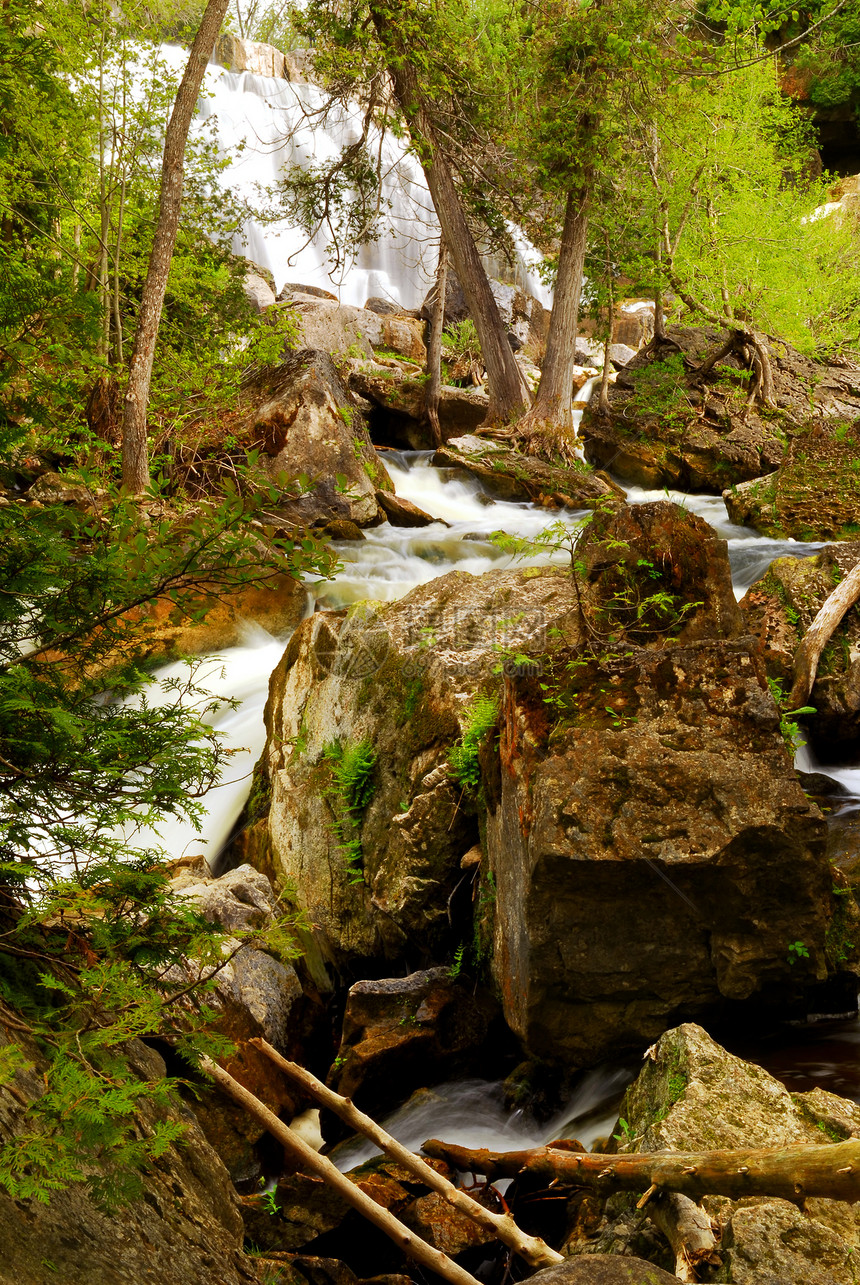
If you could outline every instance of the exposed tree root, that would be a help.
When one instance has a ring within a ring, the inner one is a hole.
[[[548,418],[531,411],[524,416],[514,425],[512,432],[513,443],[522,453],[542,459],[551,464],[573,466],[577,461],[577,442],[572,415]]]

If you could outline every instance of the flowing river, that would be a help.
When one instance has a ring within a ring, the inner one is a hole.
[[[310,585],[309,608],[339,608],[361,599],[396,600],[416,586],[455,569],[476,575],[513,565],[564,564],[570,556],[564,551],[514,561],[490,540],[496,530],[533,539],[555,521],[575,530],[588,514],[551,512],[527,503],[494,501],[476,480],[456,470],[433,468],[430,452],[381,452],[399,496],[410,500],[441,520],[424,528],[398,528],[387,524],[365,531],[365,540],[336,545],[342,566],[333,580]],[[500,1084],[471,1081],[453,1083],[418,1094],[386,1124],[406,1145],[417,1145],[433,1133],[457,1139],[462,1145],[517,1148],[574,1135],[587,1145],[610,1131],[622,1091],[638,1069],[630,1063],[599,1068],[584,1074],[569,1105],[555,1119],[541,1125],[521,1113],[510,1116],[502,1109]],[[285,644],[252,626],[244,645],[206,663],[215,689],[240,700],[239,708],[215,717],[233,747],[246,747],[231,760],[229,781],[210,794],[205,848],[212,863],[234,827],[248,791],[250,771],[264,744],[262,717],[270,674]],[[761,1063],[796,1091],[819,1086],[860,1102],[860,1075],[856,1047],[860,1042],[860,1021],[833,1019],[757,1034],[754,1042],[741,1035],[714,1033],[734,1051]],[[771,540],[729,522],[720,497],[627,489],[631,504],[670,498],[706,519],[728,542],[735,592],[739,598],[776,556],[811,556],[823,545]],[[840,810],[860,808],[860,768],[826,768],[847,789]],[[174,855],[193,850],[203,837],[172,825],[162,831],[161,843]],[[338,1149],[337,1162],[347,1169],[373,1153],[368,1144],[347,1144]],[[814,767],[805,750],[799,766]]]

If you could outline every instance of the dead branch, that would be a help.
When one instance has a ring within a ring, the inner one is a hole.
[[[795,652],[794,663],[793,684],[789,699],[790,709],[795,710],[807,703],[816,677],[818,664],[824,648],[849,608],[860,598],[860,562],[858,562],[827,598],[810,625]]]
[[[202,1057],[200,1066],[223,1090],[249,1113],[265,1125],[266,1129],[284,1145],[300,1163],[303,1170],[321,1178],[337,1191],[339,1195],[399,1246],[404,1253],[454,1285],[480,1285],[474,1277],[440,1251],[431,1247],[346,1177],[326,1158],[320,1155],[309,1146],[258,1099],[208,1057]]]
[[[679,1192],[695,1199],[707,1194],[724,1195],[734,1199],[755,1195],[768,1195],[801,1204],[812,1196],[854,1202],[860,1200],[860,1138],[834,1144],[776,1148],[685,1153],[667,1152],[608,1155],[570,1152],[550,1147],[503,1153],[459,1147],[432,1139],[421,1148],[430,1156],[446,1160],[459,1170],[485,1174],[489,1178],[512,1176],[525,1172],[566,1185],[590,1187],[607,1192],[621,1190],[644,1191],[650,1188]]]
[[[333,1111],[355,1130],[363,1134],[426,1185],[439,1193],[451,1204],[490,1232],[535,1268],[563,1262],[563,1257],[538,1238],[522,1232],[510,1216],[495,1213],[487,1209],[428,1166],[424,1160],[407,1149],[370,1118],[355,1107],[351,1100],[336,1093],[303,1068],[285,1059],[264,1039],[254,1038],[248,1042],[264,1053],[287,1075],[299,1084],[323,1106]]]
[[[702,1208],[687,1196],[675,1192],[659,1191],[647,1205],[648,1217],[667,1240],[675,1256],[674,1274],[682,1281],[694,1282],[699,1279],[697,1268],[705,1264],[715,1265],[719,1263],[716,1239],[713,1232],[710,1218]]]

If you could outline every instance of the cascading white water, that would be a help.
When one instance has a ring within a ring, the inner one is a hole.
[[[317,287],[336,293],[342,303],[361,307],[370,296],[382,297],[407,308],[419,307],[434,278],[438,251],[439,227],[420,164],[401,139],[372,125],[367,138],[367,151],[380,165],[382,180],[377,238],[359,249],[356,256],[337,269],[329,252],[330,232],[324,227],[311,239],[285,219],[264,223],[250,216],[236,235],[233,249],[272,272],[279,291],[287,281]],[[296,166],[305,170],[338,156],[342,148],[360,140],[364,113],[359,104],[325,110],[325,95],[316,85],[248,73],[234,73],[210,63],[201,96],[198,122],[213,124],[218,144],[228,164],[218,180],[254,208],[270,204],[261,191],[276,184],[286,169]],[[517,229],[511,228],[518,260],[504,279],[513,280],[550,308],[552,295],[535,270],[541,257]],[[188,54],[175,46],[163,46],[163,58],[179,74]],[[499,272],[503,266],[494,260],[492,269]]]

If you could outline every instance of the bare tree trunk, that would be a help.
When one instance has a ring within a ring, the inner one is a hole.
[[[664,1191],[658,1193],[647,1205],[648,1217],[666,1238],[675,1256],[674,1272],[680,1281],[695,1282],[699,1279],[698,1269],[705,1263],[715,1265],[719,1263],[716,1241],[709,1216],[700,1206],[686,1196],[677,1193]]]
[[[489,403],[487,422],[491,424],[507,423],[519,417],[532,400],[507,339],[507,335],[458,193],[449,161],[438,139],[418,83],[418,78],[399,28],[396,6],[381,7],[377,1],[370,4],[371,16],[386,57],[396,96],[413,138],[419,146],[419,157],[444,238],[480,340],[489,383]]]
[[[612,339],[614,323],[614,293],[612,284],[609,233],[605,232],[605,261],[607,277],[608,297],[608,330],[604,346],[604,354],[598,404],[598,414],[608,416],[610,412],[608,395],[609,379],[611,368],[610,350],[612,345]]]
[[[436,292],[430,326],[427,351],[426,371],[428,376],[425,395],[425,412],[431,432],[434,445],[438,447],[442,444],[442,437],[439,416],[439,407],[441,391],[441,364],[442,342],[447,284],[447,272],[448,258],[445,240],[441,237],[436,280]]]
[[[725,1195],[732,1199],[748,1196],[770,1195],[800,1204],[812,1196],[854,1202],[860,1198],[860,1138],[835,1144],[689,1153],[673,1152],[617,1154],[607,1155],[566,1151],[548,1146],[525,1151],[501,1153],[459,1147],[432,1139],[421,1147],[431,1157],[444,1159],[460,1170],[485,1174],[490,1179],[526,1172],[565,1185],[596,1188],[608,1192],[622,1190],[641,1191],[649,1189],[679,1192],[695,1199],[705,1195]]]
[[[284,1072],[322,1105],[338,1114],[352,1129],[365,1135],[379,1147],[416,1176],[420,1182],[438,1192],[451,1204],[490,1232],[535,1268],[563,1262],[564,1258],[539,1238],[530,1236],[519,1229],[509,1214],[498,1214],[487,1209],[428,1166],[426,1161],[415,1155],[392,1137],[374,1121],[357,1109],[351,1101],[331,1090],[305,1069],[285,1059],[266,1040],[255,1038],[249,1042],[263,1052]]]
[[[350,1180],[340,1173],[331,1161],[317,1153],[286,1125],[257,1098],[208,1057],[202,1057],[201,1067],[222,1089],[250,1114],[264,1124],[266,1128],[301,1164],[302,1170],[322,1178],[346,1201],[393,1240],[404,1253],[454,1285],[479,1285],[474,1277],[440,1251],[427,1244]]]
[[[569,461],[575,459],[575,434],[573,416],[573,372],[576,362],[576,344],[588,222],[589,187],[587,177],[577,188],[568,192],[556,284],[541,378],[534,405],[517,426],[517,436],[522,438],[529,453],[544,455],[551,459],[560,456]]]
[[[827,598],[810,625],[796,650],[794,661],[793,685],[789,698],[789,706],[793,710],[805,705],[812,691],[820,658],[825,646],[848,610],[860,597],[860,562],[858,562]]]
[[[230,0],[208,0],[178,91],[165,136],[159,211],[147,276],[142,295],[126,393],[123,422],[123,485],[134,494],[142,493],[149,485],[149,465],[146,428],[150,386],[155,349],[169,270],[178,229],[183,187],[185,146],[206,68]]]

